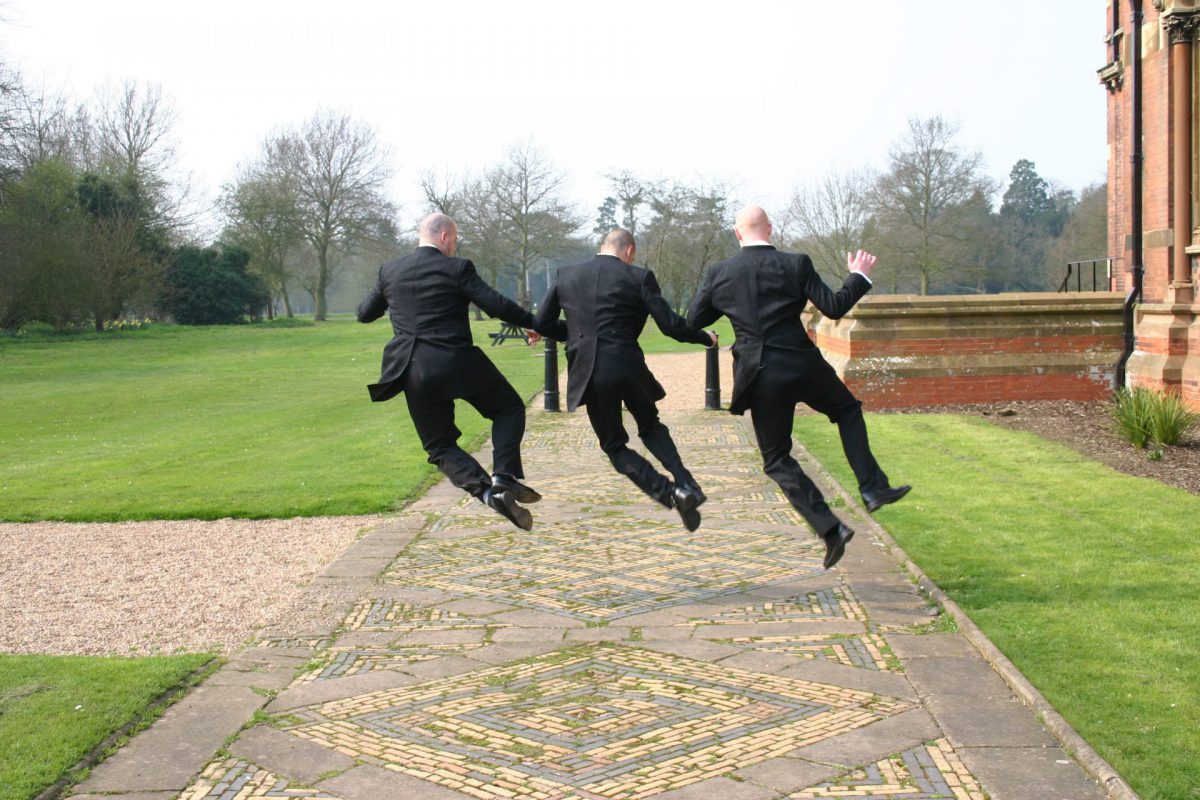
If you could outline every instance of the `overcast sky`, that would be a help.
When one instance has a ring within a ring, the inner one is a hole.
[[[906,130],[908,117],[941,115],[960,124],[960,145],[983,153],[988,173],[1003,182],[1016,159],[1031,158],[1044,178],[1076,191],[1106,178],[1105,91],[1095,72],[1105,61],[1105,0],[902,0],[717,2],[656,0],[603,2],[325,2],[264,0],[185,2],[162,0],[0,0],[0,58],[21,69],[27,79],[84,99],[101,85],[130,78],[159,84],[179,112],[175,132],[183,165],[201,191],[211,197],[272,130],[299,124],[322,106],[367,120],[391,148],[396,175],[392,191],[406,223],[421,211],[416,175],[481,169],[501,159],[505,145],[531,137],[570,177],[570,194],[590,219],[607,191],[601,173],[620,168],[650,177],[724,179],[737,185],[736,200],[778,207],[798,184],[813,181],[831,169],[885,166],[888,149]]]

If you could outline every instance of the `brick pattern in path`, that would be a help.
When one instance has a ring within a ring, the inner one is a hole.
[[[859,533],[838,570],[821,569],[822,546],[762,472],[748,421],[712,411],[665,414],[688,464],[708,493],[701,530],[688,534],[672,511],[657,507],[608,466],[583,415],[532,413],[524,451],[529,482],[543,493],[532,532],[522,532],[443,482],[333,566],[311,586],[311,614],[271,630],[212,680],[264,694],[263,714],[181,786],[157,785],[150,769],[114,757],[97,769],[101,785],[81,784],[78,793],[158,792],[185,800],[231,800],[252,797],[593,800],[873,797],[1016,800],[1031,780],[1058,800],[1099,800],[1103,795],[961,636],[930,631],[935,614],[890,557],[851,497],[838,506]]]

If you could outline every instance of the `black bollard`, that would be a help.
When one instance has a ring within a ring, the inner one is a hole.
[[[709,410],[721,410],[720,374],[719,367],[719,347],[713,346],[706,349],[706,374],[705,397],[705,408]]]
[[[546,337],[544,362],[545,366],[544,381],[544,410],[551,412],[560,412],[557,358],[557,341]]]

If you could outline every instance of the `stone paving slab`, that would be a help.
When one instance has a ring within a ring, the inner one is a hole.
[[[521,532],[443,481],[389,524],[367,534],[306,588],[311,606],[264,634],[176,709],[213,716],[187,752],[175,748],[166,717],[101,767],[77,797],[172,789],[181,800],[234,800],[251,797],[585,800],[775,800],[829,797],[1098,800],[1103,795],[962,635],[926,632],[935,614],[852,500],[838,506],[859,533],[838,570],[822,570],[820,543],[761,470],[747,419],[696,411],[668,416],[685,460],[710,495],[699,531],[687,533],[673,512],[654,507],[600,454],[584,415],[531,414],[524,450],[528,481],[542,492],[532,533]],[[264,708],[267,718],[218,749],[267,700],[245,686],[277,693]],[[840,491],[820,469],[813,475],[832,498]],[[144,780],[137,768],[152,763],[166,776]]]
[[[269,770],[278,776],[311,786],[331,773],[343,773],[354,768],[356,762],[341,753],[314,745],[304,740],[269,727],[260,725],[245,732],[229,748],[233,755]]]
[[[75,788],[80,793],[115,793],[137,791],[178,791],[184,788],[196,772],[197,765],[203,763],[264,704],[265,698],[244,687],[220,687],[203,685],[171,707],[148,729],[92,770],[88,778]]]

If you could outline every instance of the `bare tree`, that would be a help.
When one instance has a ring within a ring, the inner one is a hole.
[[[81,152],[95,150],[95,165],[87,168],[106,174],[130,176],[137,182],[137,192],[147,200],[148,223],[177,234],[195,221],[195,215],[188,212],[190,188],[184,176],[177,174],[178,152],[171,131],[177,117],[176,111],[159,86],[127,80],[117,87],[107,86],[99,91],[96,116],[77,115],[76,136]],[[90,134],[95,141],[84,141]],[[86,130],[94,127],[92,135]]]
[[[565,177],[531,141],[509,147],[504,163],[489,173],[485,183],[500,221],[498,233],[506,243],[508,252],[517,271],[519,302],[527,308],[530,304],[530,266],[562,250],[570,241],[572,235],[582,224],[573,207],[563,196]]]
[[[986,206],[997,188],[994,182],[982,174],[982,156],[977,152],[965,152],[953,142],[959,128],[938,116],[927,119],[909,119],[909,133],[890,151],[888,171],[876,183],[873,201],[889,263],[895,264],[898,271],[907,268],[922,294],[927,294],[935,282],[952,278],[960,283],[970,283],[982,269],[971,242],[982,203]]]
[[[656,191],[661,191],[661,182],[655,182],[640,178],[624,169],[605,174],[612,188],[613,197],[620,212],[620,224],[636,236],[644,215],[644,207]]]
[[[730,210],[729,187],[720,181],[702,181],[695,185],[680,183],[655,183],[648,193],[649,218],[642,230],[639,245],[639,256],[646,267],[654,271],[667,301],[678,310],[686,307],[698,288],[708,266],[729,256],[736,248],[736,240],[732,232],[732,214]]]
[[[247,250],[251,254],[250,268],[263,277],[273,296],[267,313],[273,314],[275,302],[281,300],[287,317],[293,317],[288,285],[293,276],[289,258],[304,241],[299,225],[296,192],[288,174],[274,174],[256,164],[242,170],[238,177],[223,189],[220,206],[230,225],[223,234],[224,239]]]
[[[789,203],[776,220],[775,233],[783,246],[799,248],[810,254],[817,268],[826,275],[843,279],[847,276],[846,253],[860,248],[873,249],[874,223],[871,204],[871,193],[875,176],[867,170],[851,170],[844,172],[833,171],[825,175],[817,185],[796,189]]]
[[[169,134],[177,116],[175,110],[163,96],[161,87],[153,84],[140,85],[127,79],[120,87],[106,87],[101,90],[99,98],[99,113],[96,120],[102,157],[139,176],[159,175],[174,166],[177,156],[175,144]]]
[[[316,259],[316,271],[313,289],[316,319],[323,320],[327,317],[327,293],[337,265],[336,250],[349,251],[366,238],[378,223],[394,217],[395,209],[384,195],[384,185],[392,174],[387,162],[389,153],[378,141],[374,129],[365,123],[327,111],[320,111],[297,130],[285,132],[269,144],[271,170],[289,176],[296,189],[298,226],[313,249]]]

